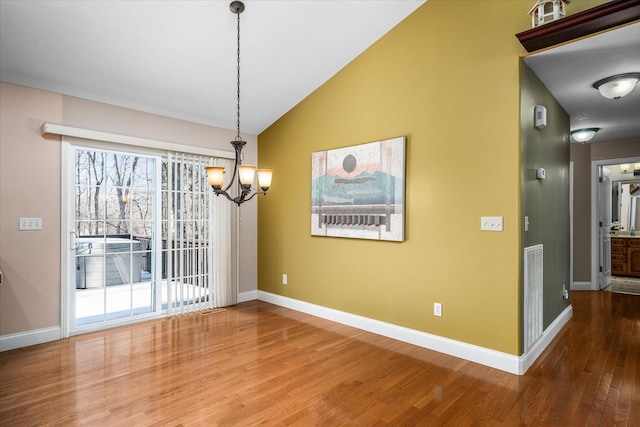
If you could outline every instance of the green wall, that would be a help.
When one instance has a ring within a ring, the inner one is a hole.
[[[430,0],[336,75],[259,136],[259,165],[275,169],[273,186],[267,197],[259,199],[258,230],[258,288],[265,291],[516,355],[521,354],[520,293],[521,246],[520,163],[521,152],[519,55],[525,52],[514,35],[530,27],[529,10],[533,1]],[[310,236],[311,152],[398,137],[407,136],[406,175],[406,241],[401,243]],[[480,232],[480,216],[504,216],[504,232]],[[433,317],[433,302],[443,303],[443,317]],[[288,285],[282,285],[282,273],[288,274]]]
[[[528,217],[530,223],[527,231],[522,223],[522,247],[543,244],[544,285],[543,322],[545,329],[569,305],[569,301],[562,299],[562,286],[570,287],[570,232],[569,209],[569,164],[570,158],[569,133],[570,123],[568,115],[526,64],[522,63],[521,100],[522,140],[522,215]],[[534,127],[534,105],[544,105],[547,110],[547,126],[540,129]],[[536,179],[536,168],[545,168],[546,180]]]

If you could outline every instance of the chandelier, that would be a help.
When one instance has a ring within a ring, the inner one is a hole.
[[[258,194],[266,194],[271,184],[273,170],[267,169],[258,169],[253,165],[242,165],[242,150],[246,143],[240,136],[240,15],[244,10],[245,7],[242,1],[234,1],[229,4],[231,12],[237,15],[237,137],[229,143],[234,147],[235,153],[235,163],[232,177],[227,186],[223,188],[223,184],[225,169],[223,166],[209,166],[205,168],[207,173],[208,181],[217,196],[223,195],[229,200],[239,205],[246,201],[250,200]],[[231,196],[228,191],[234,184],[237,185],[238,193],[235,197]],[[255,178],[257,173],[258,189],[252,188]]]

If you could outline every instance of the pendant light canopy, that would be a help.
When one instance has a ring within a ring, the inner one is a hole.
[[[246,141],[242,140],[240,133],[240,15],[245,9],[244,3],[240,1],[233,1],[230,5],[231,12],[237,15],[237,131],[237,135],[235,139],[230,142],[235,151],[235,163],[233,173],[231,180],[227,186],[223,188],[224,177],[225,171],[223,166],[210,166],[205,168],[207,173],[209,183],[217,196],[222,194],[229,200],[239,205],[251,199],[258,194],[266,194],[271,185],[272,175],[272,170],[268,169],[258,169],[253,165],[242,165],[242,148],[246,145]],[[227,192],[235,183],[238,190],[238,195],[234,197]],[[252,189],[256,173],[258,177],[258,189]]]

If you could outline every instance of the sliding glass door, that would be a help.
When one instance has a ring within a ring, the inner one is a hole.
[[[237,277],[234,273],[234,225],[236,220],[230,203],[218,203],[207,182],[205,166],[212,164],[232,166],[232,161],[199,154],[177,152],[71,138],[63,141],[63,246],[62,320],[64,336],[121,325],[165,315],[179,314],[219,306],[234,304],[237,297]]]
[[[138,316],[157,312],[159,307],[158,295],[159,273],[156,258],[159,248],[154,236],[158,236],[158,209],[160,189],[160,157],[79,147],[74,147],[73,230],[71,235],[75,273],[74,299],[74,326],[79,327],[121,319],[126,320]]]

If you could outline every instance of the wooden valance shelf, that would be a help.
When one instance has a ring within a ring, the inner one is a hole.
[[[604,4],[534,28],[515,35],[527,52],[531,52],[589,35],[635,21],[640,19],[640,0],[615,0]]]

